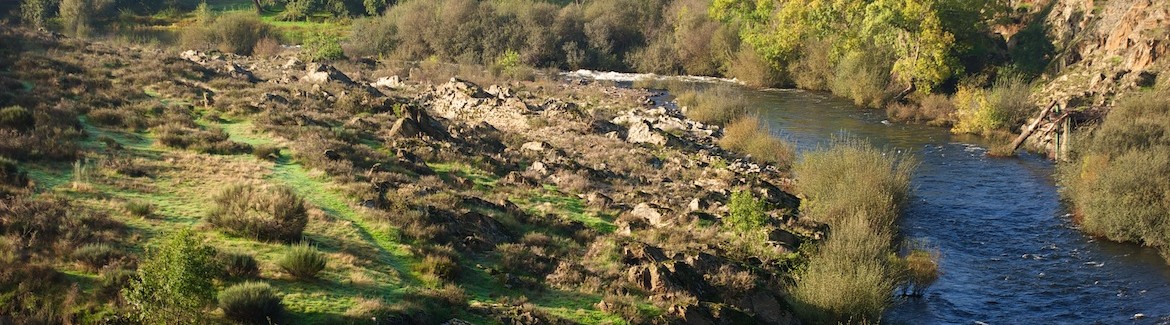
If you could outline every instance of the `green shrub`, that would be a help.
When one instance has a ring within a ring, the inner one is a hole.
[[[211,26],[217,40],[219,50],[225,52],[246,55],[251,55],[254,47],[260,40],[274,35],[272,26],[260,20],[259,16],[253,13],[229,13],[217,18]]]
[[[1170,101],[1153,92],[1126,99],[1113,109],[1097,129],[1078,138],[1071,163],[1060,167],[1060,179],[1065,188],[1064,195],[1073,203],[1078,221],[1086,232],[1116,241],[1134,242],[1160,249],[1170,262],[1170,205],[1166,204],[1170,186],[1170,135]]]
[[[300,244],[288,248],[286,252],[277,262],[280,267],[295,278],[303,280],[310,279],[315,279],[318,273],[326,267],[327,261],[326,256],[313,247],[306,244]]]
[[[833,224],[839,218],[857,215],[863,215],[873,221],[873,225],[890,228],[907,202],[910,192],[910,177],[916,163],[909,158],[882,151],[863,141],[852,139],[839,139],[830,147],[804,153],[801,161],[792,168],[797,179],[796,190],[805,196],[800,208],[806,215],[818,221]]]
[[[214,259],[215,252],[212,248],[202,244],[200,239],[193,231],[185,228],[168,236],[158,247],[148,250],[147,257],[139,266],[138,275],[122,293],[139,320],[144,323],[172,323],[195,324],[201,323],[205,314],[202,310],[212,302],[215,296],[215,291],[212,280],[219,271]]]
[[[335,35],[326,33],[316,33],[304,41],[302,52],[302,58],[306,61],[322,61],[335,60],[344,58],[344,52],[341,46],[339,37]]]
[[[762,228],[765,224],[767,219],[765,203],[761,200],[756,198],[750,191],[736,191],[732,195],[728,205],[729,212],[725,222],[727,225],[742,232],[746,232]]]
[[[753,50],[746,46],[738,51],[735,57],[729,64],[727,75],[753,87],[771,87],[780,86],[785,79],[783,72],[777,69]]]
[[[458,276],[460,268],[457,261],[448,255],[442,254],[427,254],[423,259],[416,267],[418,272],[438,280],[453,280]]]
[[[749,112],[749,102],[742,96],[742,91],[726,86],[712,86],[712,87],[680,92],[676,99],[677,105],[687,107],[686,116],[691,119],[708,124],[725,125],[734,121],[745,115]]]
[[[790,144],[772,135],[770,128],[766,125],[756,116],[745,116],[726,126],[723,136],[719,141],[720,146],[743,154],[750,155],[759,161],[772,164],[781,169],[786,169],[790,167],[795,155],[794,150]]]
[[[132,215],[139,217],[148,217],[152,215],[154,210],[154,206],[150,203],[145,201],[139,200],[131,200],[126,202],[124,206],[127,211]]]
[[[0,128],[6,128],[21,131],[28,131],[34,129],[36,121],[32,112],[25,108],[18,106],[11,106],[0,109]]]
[[[213,204],[206,220],[213,225],[230,233],[243,236],[248,236],[264,240],[276,240],[288,242],[299,240],[308,221],[308,214],[303,200],[291,188],[280,186],[263,186],[243,184],[236,184],[227,187],[213,198]]]
[[[792,294],[795,310],[801,318],[813,323],[860,323],[877,321],[886,307],[891,303],[891,295],[902,276],[896,257],[891,259],[897,219],[909,196],[910,178],[914,163],[883,152],[859,140],[836,140],[832,147],[805,153],[793,170],[797,177],[796,188],[805,198],[801,205],[802,213],[811,219],[827,223],[830,227],[828,237],[797,274]]]
[[[75,260],[90,270],[97,270],[105,266],[121,255],[114,248],[106,244],[98,244],[87,244],[75,249],[72,255]]]
[[[258,263],[252,255],[238,252],[221,252],[217,255],[217,259],[223,268],[224,274],[230,277],[245,278],[256,277],[259,273]]]
[[[283,319],[284,308],[281,297],[278,296],[270,285],[260,282],[245,282],[228,287],[218,294],[218,303],[227,318],[243,324],[279,324]]]

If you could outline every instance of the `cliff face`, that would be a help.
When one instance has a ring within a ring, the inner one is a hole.
[[[1082,0],[1040,0],[1030,2],[1038,15],[1043,17],[1046,30],[1055,52],[1042,81],[1042,86],[1034,96],[1037,106],[1046,107],[1055,102],[1064,110],[1048,117],[1029,141],[1033,148],[1053,152],[1060,147],[1057,137],[1062,129],[1055,124],[1063,112],[1073,112],[1069,117],[1073,126],[1101,117],[1120,98],[1129,92],[1154,86],[1158,79],[1166,79],[1170,74],[1164,74],[1170,67],[1170,4],[1168,0],[1120,0],[1104,1]]]

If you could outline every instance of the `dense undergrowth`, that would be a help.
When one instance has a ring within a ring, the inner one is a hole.
[[[1129,97],[1112,110],[1101,125],[1080,135],[1071,162],[1060,169],[1061,180],[1065,188],[1063,194],[1074,205],[1077,220],[1083,229],[1091,234],[1116,241],[1133,242],[1156,248],[1170,261],[1170,229],[1166,221],[1170,211],[1166,196],[1170,187],[1165,176],[1170,169],[1170,138],[1166,137],[1170,129],[1170,101],[1156,92],[1146,92]]]

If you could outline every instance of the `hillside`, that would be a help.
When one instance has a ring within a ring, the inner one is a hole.
[[[128,314],[123,288],[135,280],[134,269],[159,252],[162,239],[183,229],[222,256],[255,261],[256,271],[218,275],[213,283],[220,288],[244,281],[263,280],[281,295],[290,321],[297,323],[379,322],[436,323],[458,318],[478,323],[612,323],[744,321],[779,324],[795,322],[785,294],[803,242],[823,237],[823,225],[795,215],[800,201],[789,192],[787,173],[717,146],[720,129],[687,120],[675,109],[655,108],[654,93],[586,81],[542,78],[534,82],[503,82],[486,87],[451,77],[461,67],[442,65],[395,66],[373,60],[306,64],[289,55],[261,58],[109,45],[38,32],[3,28],[0,41],[8,45],[0,58],[6,112],[31,111],[32,124],[4,124],[5,199],[0,205],[0,229],[4,251],[0,285],[4,292],[3,322],[122,322]],[[221,211],[297,211],[296,202],[284,209],[261,200],[270,192],[304,200],[303,234],[268,219],[232,219]],[[734,192],[761,199],[765,223],[749,232],[730,231],[722,224]],[[328,260],[322,272],[306,280],[282,265],[290,245],[303,240]],[[224,322],[224,310],[208,309],[196,321]],[[483,76],[471,69],[461,75]]]

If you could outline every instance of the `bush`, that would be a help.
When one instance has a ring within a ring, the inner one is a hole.
[[[131,200],[126,202],[124,206],[127,211],[132,215],[139,217],[148,217],[152,215],[154,210],[154,206],[150,203],[145,201],[137,200]]]
[[[320,61],[335,60],[344,58],[344,52],[340,44],[340,38],[335,35],[324,33],[316,33],[304,42],[302,52],[302,59],[306,61]]]
[[[989,89],[979,89],[966,86],[961,87],[953,97],[957,120],[951,132],[989,135],[995,132],[1009,132],[1021,125],[1027,116],[1036,107],[1029,101],[1030,90],[1025,82],[1019,78],[1001,78]]]
[[[259,16],[253,13],[231,13],[218,17],[211,26],[218,42],[218,48],[220,51],[244,55],[249,55],[253,53],[254,47],[260,40],[274,35],[272,26],[260,20]]]
[[[836,140],[832,147],[805,153],[803,159],[793,168],[797,178],[796,189],[806,197],[801,206],[802,213],[812,219],[826,223],[831,227],[828,238],[798,273],[792,293],[796,311],[801,317],[814,323],[863,322],[877,321],[886,307],[891,303],[891,294],[900,279],[900,268],[891,261],[892,245],[896,230],[895,222],[908,199],[910,187],[910,177],[914,163],[883,152],[866,143],[855,140]]]
[[[936,94],[930,94],[923,97],[917,105],[896,103],[887,106],[887,114],[890,119],[897,121],[902,121],[924,123],[936,126],[948,126],[954,124],[954,116],[956,109],[953,102],[946,95]]]
[[[278,55],[283,51],[283,47],[278,40],[270,36],[259,39],[253,47],[253,55],[260,57],[274,57]]]
[[[441,254],[427,254],[423,259],[416,267],[418,272],[438,280],[454,280],[459,274],[460,267],[457,261],[449,255]]]
[[[1126,99],[1113,109],[1097,129],[1080,137],[1073,153],[1072,163],[1062,166],[1059,173],[1061,182],[1066,188],[1063,194],[1073,203],[1078,221],[1086,232],[1115,241],[1134,242],[1160,249],[1164,257],[1170,262],[1170,207],[1166,204],[1170,186],[1170,153],[1170,101],[1156,93],[1148,93]]]
[[[258,145],[253,148],[253,154],[256,158],[264,160],[278,160],[281,156],[281,148],[276,146],[268,145]]]
[[[121,255],[114,248],[106,244],[87,244],[75,249],[72,255],[75,260],[90,270],[99,270]]]
[[[315,279],[318,273],[326,267],[327,261],[326,256],[313,247],[306,244],[291,246],[284,255],[276,262],[280,267],[295,278],[303,280],[311,279]]]
[[[719,141],[720,146],[750,156],[759,161],[772,164],[781,169],[786,169],[790,167],[795,155],[794,150],[787,142],[772,135],[770,129],[757,116],[746,116],[740,118],[726,127],[723,136]]]
[[[18,106],[11,106],[0,109],[0,127],[11,129],[23,132],[31,130],[35,127],[35,118],[31,111],[25,108]]]
[[[780,71],[774,67],[766,60],[749,48],[745,46],[738,51],[734,60],[732,60],[728,69],[727,75],[753,87],[771,87],[780,86],[785,78],[782,71]]]
[[[932,285],[939,277],[938,252],[920,248],[912,248],[909,254],[903,258],[904,276],[903,295],[917,296],[922,297],[926,289]]]
[[[677,105],[687,107],[686,116],[691,119],[708,124],[725,125],[747,114],[749,110],[749,102],[742,96],[742,91],[726,86],[714,86],[707,88],[684,91],[678,94],[676,99]]]
[[[0,156],[0,184],[15,186],[20,187],[24,187],[28,185],[28,181],[27,174],[19,168],[17,162],[2,156]]]
[[[252,255],[244,253],[234,252],[221,252],[217,255],[217,259],[223,268],[224,274],[230,277],[245,278],[256,277],[259,273],[258,263]]]
[[[214,299],[215,291],[212,280],[219,271],[214,259],[215,253],[213,249],[202,244],[200,238],[189,229],[183,229],[168,236],[158,248],[148,250],[147,258],[139,265],[138,275],[123,292],[123,295],[142,323],[203,323],[203,309]]]
[[[232,234],[257,238],[263,240],[276,240],[288,242],[299,240],[308,221],[308,214],[303,200],[290,188],[282,186],[263,186],[243,184],[236,184],[227,187],[213,198],[213,205],[207,217],[209,223]]]
[[[122,113],[115,109],[105,108],[98,108],[90,111],[87,115],[89,121],[97,125],[111,127],[120,127],[124,125],[124,117]]]
[[[800,206],[805,215],[818,221],[833,224],[840,218],[862,214],[873,221],[873,225],[890,228],[907,202],[910,194],[910,177],[916,163],[909,158],[882,151],[863,141],[852,139],[837,139],[831,147],[805,153],[793,170],[797,178],[796,190],[804,195],[805,199]]]
[[[228,287],[219,293],[218,298],[219,307],[223,310],[226,317],[234,321],[246,324],[276,324],[282,321],[284,310],[282,300],[269,284],[260,282],[246,282]]]
[[[855,105],[874,108],[879,108],[883,106],[890,96],[886,91],[890,68],[884,64],[879,56],[868,52],[855,52],[847,55],[836,65],[834,74],[829,83],[829,87],[832,92],[839,96],[852,99]]]
[[[751,231],[765,226],[767,219],[765,204],[762,200],[758,199],[749,191],[736,191],[732,195],[728,205],[729,213],[725,221],[727,225],[742,232]]]
[[[376,16],[355,20],[351,28],[350,36],[343,45],[345,54],[353,57],[376,56],[382,56],[391,54],[394,49],[397,42],[397,27],[391,18],[384,16]]]

